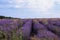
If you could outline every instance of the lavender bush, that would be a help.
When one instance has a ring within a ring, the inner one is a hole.
[[[0,40],[60,40],[60,19],[45,19],[39,18],[41,19],[21,19],[17,18],[13,19],[15,18],[11,19],[13,18],[7,19],[9,18],[2,18],[4,19],[0,19]]]

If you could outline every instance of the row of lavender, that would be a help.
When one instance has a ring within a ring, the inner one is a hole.
[[[59,37],[60,39],[60,19],[0,19],[0,40],[60,40]]]
[[[60,40],[60,19],[34,19],[27,21],[28,20],[24,20],[22,28],[23,38],[23,40]]]
[[[0,40],[22,40],[22,34],[21,36],[22,32],[21,29],[22,25],[22,21],[19,19],[0,19]]]

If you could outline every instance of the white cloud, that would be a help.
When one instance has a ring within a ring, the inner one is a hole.
[[[60,0],[56,0],[57,3],[60,4]]]
[[[49,9],[53,8],[54,4],[54,2],[58,2],[56,3],[60,4],[60,0],[8,0],[10,1],[6,0],[12,5],[17,5],[14,7],[19,8],[23,8],[21,7],[28,8],[36,8],[41,10],[43,11],[47,10],[46,11]]]
[[[21,8],[21,6],[17,5],[15,5],[14,8]]]
[[[56,3],[60,4],[60,0],[9,0],[9,2],[11,5],[15,5],[12,7],[17,8],[36,8],[40,10],[41,11],[48,11],[48,10],[53,8],[54,6],[54,2],[58,2]]]
[[[22,0],[10,0],[10,3],[13,3],[11,2],[15,3],[15,4],[20,6],[19,8],[23,7],[23,6],[23,4],[24,6],[27,1],[26,8],[38,8],[42,10],[43,11],[50,9],[54,6],[54,0],[24,0],[26,1]],[[21,4],[22,4],[22,5],[21,5]]]
[[[25,1],[22,0],[9,0],[9,2],[17,4],[21,4],[20,3]]]
[[[29,0],[29,4],[28,7],[31,8],[38,8],[42,10],[43,11],[50,9],[54,6],[54,0],[32,0],[34,1],[30,0]]]

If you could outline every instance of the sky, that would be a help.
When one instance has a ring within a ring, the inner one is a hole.
[[[11,17],[24,18],[60,18],[60,0],[0,0],[0,15],[5,16]]]

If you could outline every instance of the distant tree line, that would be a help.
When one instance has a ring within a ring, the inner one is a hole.
[[[14,17],[10,17],[0,16],[0,19],[6,19],[4,18],[8,19],[12,19]]]

